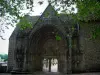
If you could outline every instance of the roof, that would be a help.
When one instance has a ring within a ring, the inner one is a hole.
[[[27,20],[31,22],[34,27],[35,22],[36,23],[40,16],[32,16],[26,15],[24,16],[28,19]]]
[[[73,19],[69,16],[65,14],[60,14],[58,15],[54,8],[53,8],[51,4],[49,4],[41,16],[32,16],[26,15],[24,16],[30,23],[31,21],[33,28],[35,24],[36,25],[37,22],[39,22],[39,20],[43,19],[45,17],[46,18],[47,17],[48,19],[49,16],[52,17],[56,16],[58,19],[59,17],[62,22],[67,22]],[[19,26],[18,27],[17,25],[15,29],[10,37],[11,38],[15,37],[13,36],[18,36],[19,35],[20,36],[24,36],[22,34],[20,35],[20,33],[27,33],[31,31],[31,29],[23,30],[25,31],[20,30]],[[18,35],[18,33],[19,33],[19,34]]]
[[[34,26],[37,21],[38,20],[40,16],[32,16],[26,15],[25,18],[28,18],[26,19],[32,23],[32,26]],[[17,25],[10,37],[9,39],[14,38],[15,35],[17,35],[17,33],[21,31],[19,26]]]

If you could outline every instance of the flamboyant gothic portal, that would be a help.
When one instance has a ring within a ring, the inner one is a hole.
[[[64,71],[65,68],[66,70],[66,66],[67,62],[66,63],[67,58],[66,56],[68,49],[67,45],[67,41],[65,41],[65,38],[61,32],[62,31],[57,31],[59,30],[52,26],[45,26],[43,27],[34,33],[34,35],[32,35],[32,39],[30,43],[29,51],[26,53],[28,53],[30,54],[26,56],[28,56],[28,59],[30,59],[32,64],[29,66],[33,65],[35,65],[31,67],[31,70],[33,70],[33,72],[36,71],[42,71],[43,65],[42,61],[45,59],[47,60],[49,65],[48,65],[49,67],[48,72],[51,72],[51,64],[52,66],[51,61],[53,59],[57,59],[58,63],[58,69],[59,73],[60,71]],[[60,67],[63,67],[63,69],[61,70],[60,69]]]
[[[46,72],[53,72],[54,68],[55,68],[55,72],[65,73],[86,72],[93,72],[97,71],[100,72],[100,40],[90,40],[93,31],[93,35],[95,31],[96,30],[90,30],[93,28],[98,28],[100,23],[98,22],[94,22],[92,25],[91,21],[88,23],[81,22],[79,23],[83,25],[78,26],[80,25],[72,18],[72,15],[66,14],[58,14],[52,6],[50,3],[41,16],[30,16],[26,15],[24,18],[32,24],[32,28],[27,28],[23,30],[21,30],[19,26],[16,26],[15,30],[14,31],[10,37],[9,41],[8,62],[7,71],[15,73],[28,73],[41,72],[39,71]],[[24,23],[20,23],[18,24],[22,24]]]
[[[49,5],[41,16],[36,16],[30,17],[32,16],[26,16],[26,17],[32,24],[33,28],[27,28],[24,30],[19,30],[21,29],[17,26],[12,35],[11,34],[9,49],[8,66],[8,71],[15,72],[24,72],[33,73],[39,71],[49,72],[53,72],[53,68],[52,67],[56,66],[55,70],[57,70],[54,72],[68,73],[72,73],[72,72],[77,70],[80,66],[77,65],[80,64],[75,61],[81,61],[81,55],[79,60],[78,57],[81,52],[80,53],[79,47],[79,43],[78,39],[79,35],[78,36],[79,30],[79,28],[77,24],[73,24],[72,20],[70,16],[58,15],[57,14],[57,13],[51,5]],[[77,53],[73,53],[73,51],[75,52]],[[78,53],[79,53],[79,54],[75,54]],[[72,61],[74,60],[75,62]]]

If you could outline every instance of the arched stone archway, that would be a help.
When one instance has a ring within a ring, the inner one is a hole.
[[[67,55],[68,47],[67,43],[68,43],[65,37],[61,31],[60,31],[56,28],[52,26],[46,26],[42,27],[31,36],[33,37],[29,40],[32,40],[29,42],[30,44],[29,48],[27,52],[28,53],[27,55],[28,67],[31,72],[38,71],[42,71],[43,64],[42,63],[43,59],[45,58],[51,60],[49,59],[56,58],[58,61],[58,70],[59,72],[63,72],[63,73],[67,72]],[[59,38],[61,39],[56,39]]]
[[[71,16],[65,15],[67,16],[61,15],[57,15],[56,11],[53,9],[51,5],[49,5],[41,16],[37,16],[40,18],[36,18],[35,15],[33,19],[33,17],[27,18],[32,21],[32,29],[29,29],[21,30],[17,27],[14,32],[10,39],[10,42],[9,53],[8,70],[16,72],[28,72],[41,71],[42,69],[42,62],[43,58],[46,58],[50,60],[52,58],[56,58],[58,61],[58,68],[59,72],[68,73],[73,73],[71,72],[76,71],[76,67],[79,71],[80,67],[78,64],[80,63],[75,63],[80,60],[79,58],[81,54],[80,52],[81,52],[78,47],[79,43],[77,42],[79,42],[77,38],[78,38],[76,33],[80,32],[79,31],[79,27],[77,24],[75,27],[72,19]],[[46,14],[49,13],[47,18]],[[73,62],[73,59],[75,59],[75,62]],[[74,36],[72,35],[75,34]],[[78,46],[73,46],[76,45]]]

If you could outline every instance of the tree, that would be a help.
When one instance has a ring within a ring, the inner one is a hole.
[[[8,60],[8,55],[6,54],[0,54],[1,59],[5,59],[3,60],[6,61]]]
[[[68,13],[68,10],[70,14],[74,14],[73,12],[73,10],[74,12],[77,7],[78,11],[76,15],[74,16],[78,16],[74,18],[77,18],[79,20],[86,20],[84,21],[95,20],[100,19],[100,12],[99,14],[100,10],[100,1],[98,0],[50,0],[50,2],[54,4],[56,6],[60,6],[58,9],[58,11],[62,9],[63,9],[62,12],[67,13]],[[73,5],[76,5],[76,8],[73,7]],[[72,7],[70,9],[70,11],[68,7]]]
[[[4,61],[8,61],[8,55],[6,53],[4,56]]]
[[[8,25],[9,27],[9,25],[14,26],[14,23],[18,23],[21,18],[22,20],[22,18],[25,14],[29,14],[27,13],[22,13],[22,10],[29,9],[30,11],[34,11],[32,10],[33,6],[33,0],[0,0],[0,31],[1,33],[5,33],[4,28],[9,29]],[[0,33],[0,37],[4,40],[1,34]]]
[[[71,14],[73,17],[74,18],[78,21],[88,21],[86,22],[93,20],[100,20],[100,1],[98,0],[48,0],[49,4],[50,3],[55,7],[57,7],[57,11],[60,11],[65,14]],[[31,11],[33,11],[34,4],[34,0],[0,0],[0,17],[2,17],[6,16],[6,19],[10,18],[8,17],[12,18],[13,17],[12,21],[13,23],[17,22],[18,18],[20,21],[20,19],[24,19],[22,18],[25,14],[26,13],[22,13],[21,10],[28,9]],[[40,5],[44,3],[43,2],[42,0],[38,2]],[[76,8],[77,8],[78,10],[77,14],[76,12],[75,14],[74,12]],[[28,25],[25,25],[26,27],[21,26],[24,28],[28,27],[26,26]],[[0,31],[4,32],[2,28]],[[13,26],[12,22],[11,25]],[[29,25],[28,22],[27,24]],[[76,7],[75,9],[75,5]],[[26,14],[28,14],[27,12]]]
[[[94,21],[100,21],[100,0],[48,0],[53,4],[55,5],[53,6],[57,6],[60,8],[57,9],[58,11],[62,9],[62,11],[61,12],[65,14],[69,14],[73,16],[74,19],[78,22],[83,21],[87,22],[91,21],[89,22]],[[94,27],[92,33],[92,39],[100,38],[100,24],[98,27]],[[77,7],[78,12],[77,10],[77,13],[74,13],[74,12]],[[72,6],[75,5],[76,5],[76,8]],[[69,11],[69,7],[71,7],[70,9]]]

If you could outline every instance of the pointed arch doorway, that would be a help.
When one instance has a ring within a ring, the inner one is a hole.
[[[62,31],[60,31],[56,28],[52,26],[45,26],[43,27],[38,30],[32,35],[32,39],[30,48],[31,56],[30,54],[31,60],[31,65],[34,65],[30,67],[32,68],[30,68],[32,72],[37,71],[52,72],[67,72],[67,54],[66,56],[67,52],[67,43],[65,38],[61,32]]]

